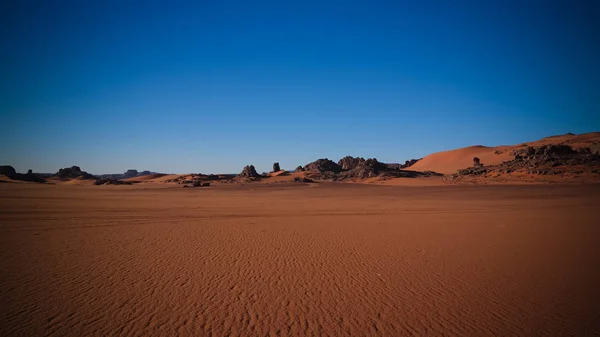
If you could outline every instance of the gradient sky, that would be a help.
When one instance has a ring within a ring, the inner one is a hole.
[[[477,144],[488,145],[515,144],[557,134],[600,131],[600,19],[598,1],[287,1],[201,1],[156,3],[144,1],[9,1],[0,2],[1,47],[0,62],[1,164],[13,165],[18,171],[55,172],[61,167],[76,165],[91,173],[119,173],[131,168],[164,172],[239,172],[245,164],[254,164],[259,172],[268,171],[275,160],[288,170],[325,156],[336,161],[346,155],[373,157],[386,162],[400,162],[438,151]]]

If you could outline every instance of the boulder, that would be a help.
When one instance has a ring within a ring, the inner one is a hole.
[[[298,166],[295,170],[295,172],[303,172],[304,170],[302,166]]]
[[[273,165],[273,172],[279,172],[281,170],[280,166],[278,162],[275,162]]]

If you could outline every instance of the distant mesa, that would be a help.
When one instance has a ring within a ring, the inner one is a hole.
[[[129,169],[123,174],[123,178],[120,179],[125,179],[134,177],[138,176],[138,171],[134,169]]]
[[[12,180],[32,182],[42,183],[46,182],[46,180],[33,172],[30,168],[26,174],[18,173],[13,167],[9,165],[0,166],[0,173]]]

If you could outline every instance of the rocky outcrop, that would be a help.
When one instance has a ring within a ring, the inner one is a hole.
[[[8,165],[3,165],[5,166],[0,166],[0,174],[4,174],[9,178],[14,180],[43,183],[47,181],[36,174],[30,169],[26,174],[18,173],[13,167]]]
[[[281,170],[280,166],[278,162],[275,162],[273,165],[273,172],[277,172],[281,171]]]
[[[364,162],[365,160],[364,158],[358,157],[347,156],[345,157],[344,157],[338,161],[338,165],[343,169],[341,170],[351,170],[358,166],[360,164]]]
[[[410,167],[422,159],[422,158],[418,159],[412,159],[405,161],[405,162],[401,167],[401,169],[405,169]]]
[[[66,179],[70,178],[73,179],[77,178],[82,179],[93,179],[94,177],[90,174],[86,172],[81,170],[79,166],[73,166],[69,168],[61,168],[55,175],[62,179]]]
[[[119,180],[106,178],[101,178],[94,181],[93,185],[132,185],[132,182],[127,182]]]
[[[303,172],[304,170],[302,166],[298,166],[295,170],[295,172]]]
[[[538,147],[528,147],[511,152],[515,159],[496,165],[484,167],[479,161],[474,161],[474,166],[469,168],[458,170],[456,174],[448,176],[449,181],[469,176],[485,176],[510,175],[518,172],[533,175],[554,175],[590,173],[597,174],[600,170],[600,155],[593,153],[591,149],[587,148],[582,148],[575,150],[568,145],[546,145]]]
[[[388,172],[388,165],[378,162],[376,158],[369,158],[371,159],[364,160],[360,162],[353,168],[348,171],[343,172],[340,176],[343,178],[358,178],[360,179],[376,177],[383,173]]]
[[[567,156],[572,156],[578,153],[574,150],[568,145],[545,145],[538,147],[533,147],[529,146],[523,149],[515,150],[511,154],[516,157],[519,156],[526,160],[530,159],[543,160],[550,160],[555,158],[559,158]]]
[[[16,175],[17,173],[13,166],[7,165],[2,165],[4,166],[0,166],[0,174],[3,174],[10,178],[10,177]]]
[[[339,164],[334,167],[336,169],[331,169],[331,163],[336,164],[326,159],[321,159],[305,166],[304,169],[307,173],[308,178],[321,181],[326,180],[337,181],[363,179],[376,177],[380,177],[384,179],[391,178],[411,178],[429,176],[443,176],[434,172],[421,172],[402,170],[384,163],[379,162],[376,158],[365,159],[361,158],[343,157]],[[342,164],[353,168],[346,170],[342,170]]]
[[[244,167],[242,171],[239,175],[240,177],[249,178],[255,178],[260,177],[260,176],[253,165],[248,165]]]
[[[322,173],[326,172],[339,173],[342,171],[342,167],[336,163],[326,158],[322,159],[319,159],[304,166],[302,170],[307,171]]]

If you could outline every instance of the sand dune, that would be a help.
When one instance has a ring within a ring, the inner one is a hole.
[[[597,267],[599,229],[594,210],[600,195],[599,185],[571,186],[397,187],[326,183],[312,185],[270,184],[222,185],[208,189],[184,189],[165,184],[138,184],[126,187],[19,184],[0,184],[0,243],[2,307],[0,317],[0,336],[161,335],[241,335],[247,336],[366,335],[415,336],[431,335],[474,336],[594,335],[600,333],[599,304],[600,271]]]
[[[478,145],[430,154],[410,167],[411,170],[420,171],[432,171],[445,174],[451,174],[456,172],[457,170],[469,167],[473,165],[473,157],[479,157],[482,163],[486,165],[497,165],[505,161],[513,159],[511,154],[512,150],[523,148],[527,146],[540,146],[552,144],[566,144],[571,146],[575,149],[582,147],[588,147],[595,142],[600,142],[600,132],[593,132],[579,135],[564,135],[547,137],[540,140],[514,145],[507,145],[494,147],[490,147]]]
[[[470,147],[435,153],[427,156],[410,167],[411,170],[420,171],[432,171],[445,174],[455,173],[459,169],[465,168],[473,165],[473,157],[479,157],[484,164],[491,165],[497,165],[504,161],[512,159],[508,151],[500,154],[496,154],[496,148],[483,146],[472,146]]]

